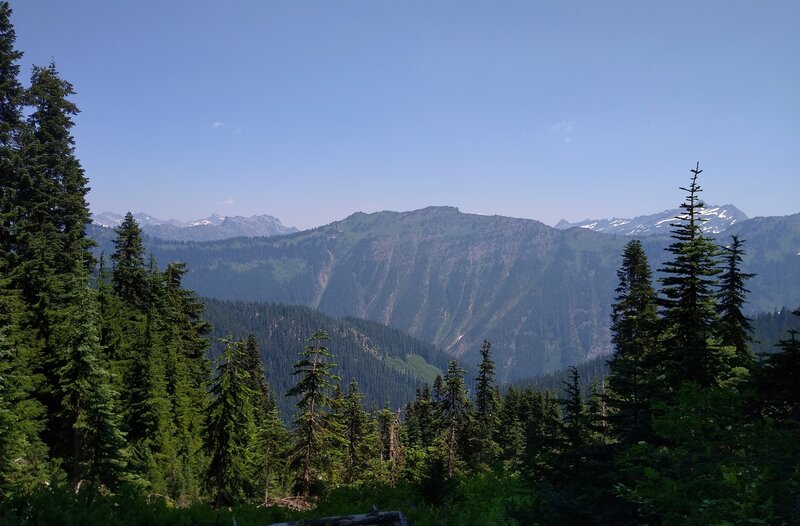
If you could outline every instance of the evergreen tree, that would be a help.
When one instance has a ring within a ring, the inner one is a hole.
[[[147,276],[144,259],[144,249],[141,229],[136,222],[132,214],[127,212],[120,226],[115,229],[117,235],[114,241],[115,250],[111,257],[113,263],[112,282],[114,292],[124,303],[133,308],[140,310],[145,308]]]
[[[468,398],[463,378],[464,370],[459,367],[455,360],[449,362],[447,373],[442,380],[441,400],[439,405],[441,422],[442,435],[441,440],[446,477],[452,479],[459,462],[459,442],[462,434],[468,422],[469,414]]]
[[[614,353],[608,364],[610,369],[608,402],[614,411],[609,417],[620,439],[629,443],[635,443],[649,436],[651,405],[655,379],[651,368],[657,348],[657,318],[656,296],[651,283],[651,274],[647,258],[638,239],[626,244],[621,268],[617,272],[619,282],[615,303],[612,307],[612,341],[614,345]]]
[[[349,385],[342,413],[342,426],[344,430],[347,449],[344,465],[345,469],[344,478],[345,483],[351,484],[355,482],[363,472],[367,465],[367,452],[365,448],[369,431],[367,415],[362,406],[363,396],[359,390],[357,381],[353,380]]]
[[[718,346],[710,341],[715,332],[716,312],[715,288],[719,271],[716,265],[717,249],[712,240],[703,234],[701,227],[704,220],[701,216],[703,204],[698,195],[702,191],[697,181],[701,171],[698,164],[692,171],[690,187],[681,189],[688,192],[685,202],[680,205],[684,212],[672,226],[673,243],[666,249],[673,257],[659,270],[666,275],[660,279],[662,283],[661,298],[665,358],[662,362],[660,371],[664,374],[667,388],[674,390],[682,381],[693,381],[702,386],[716,385],[727,371],[724,357]]]
[[[31,487],[44,481],[46,474],[44,467],[46,449],[41,440],[44,420],[43,407],[34,397],[34,393],[41,390],[41,376],[35,373],[40,347],[34,333],[26,328],[29,312],[19,290],[19,283],[16,279],[19,247],[17,227],[22,211],[18,193],[26,176],[21,154],[22,144],[26,130],[23,114],[25,91],[19,81],[19,61],[23,54],[15,49],[16,34],[10,20],[11,10],[8,2],[0,2],[0,499],[10,487]]]
[[[576,450],[586,445],[588,438],[588,421],[586,408],[580,388],[580,376],[576,367],[569,367],[569,381],[564,382],[565,388],[565,396],[559,402],[562,408],[562,426],[565,443],[564,450]]]
[[[495,439],[499,425],[500,399],[498,390],[495,384],[495,365],[491,355],[491,343],[485,340],[480,352],[482,357],[476,382],[475,411],[475,435],[471,446],[474,462],[480,465],[490,465],[499,456],[499,446]]]
[[[177,464],[169,470],[172,474],[171,493],[177,497],[178,502],[192,502],[200,496],[201,477],[206,471],[206,458],[203,452],[201,435],[205,419],[203,411],[208,397],[206,386],[210,373],[209,363],[205,356],[211,326],[201,318],[204,307],[194,293],[183,288],[182,279],[187,269],[183,263],[169,263],[161,275],[163,290],[159,307],[159,327],[161,351],[164,355],[169,399],[176,432],[177,455],[173,460]]]
[[[61,299],[62,308],[52,313],[55,355],[51,357],[50,363],[57,376],[57,383],[53,388],[54,398],[58,403],[51,415],[49,426],[54,438],[50,446],[52,454],[62,459],[71,487],[76,490],[85,482],[113,487],[123,478],[126,465],[125,438],[121,431],[115,393],[111,387],[110,373],[99,345],[98,324],[95,299],[85,280],[76,275],[67,285],[69,297]]]
[[[280,419],[274,397],[267,380],[255,336],[251,335],[242,344],[241,362],[240,369],[249,372],[247,385],[252,394],[252,402],[255,427],[255,444],[253,456],[254,468],[263,491],[263,504],[269,501],[271,490],[278,482],[281,474],[278,468],[282,465],[288,439],[284,426]]]
[[[333,437],[330,427],[331,420],[326,417],[326,412],[330,407],[331,401],[329,392],[334,382],[340,380],[331,371],[336,365],[326,360],[333,356],[322,343],[331,339],[327,333],[320,329],[307,339],[308,345],[299,353],[302,358],[295,363],[293,374],[300,377],[296,385],[287,392],[287,396],[298,396],[297,406],[298,415],[295,421],[296,442],[291,452],[291,462],[298,470],[297,486],[302,497],[309,497],[313,476],[323,465],[328,453],[327,449]]]
[[[251,377],[250,372],[242,367],[244,355],[244,345],[242,341],[232,342],[226,341],[226,349],[217,365],[217,375],[211,385],[211,392],[213,399],[209,407],[204,436],[204,445],[210,460],[206,480],[209,491],[213,496],[216,507],[229,506],[245,500],[251,475],[249,458],[251,454],[249,446],[255,434],[251,401],[254,394],[249,386]]]
[[[47,451],[40,437],[43,430],[44,408],[33,396],[41,386],[41,377],[33,372],[39,344],[31,333],[23,328],[25,315],[24,306],[17,292],[6,287],[10,279],[0,276],[0,498],[8,489],[19,488],[29,489],[43,484],[47,477],[46,465]]]
[[[746,280],[752,278],[754,274],[743,273],[740,268],[744,254],[742,247],[743,241],[738,236],[732,235],[730,247],[723,247],[724,265],[720,281],[717,310],[719,316],[718,333],[722,345],[731,346],[736,349],[736,365],[750,370],[753,360],[750,349],[752,327],[749,319],[744,315],[743,311],[748,291],[745,286]]]
[[[788,337],[778,342],[779,352],[764,354],[759,365],[756,384],[760,402],[766,414],[775,419],[781,426],[793,428],[800,428],[800,332],[790,329]],[[794,315],[800,317],[800,309],[793,311]]]
[[[95,263],[88,249],[94,244],[86,235],[85,230],[91,219],[85,196],[89,189],[83,170],[75,155],[74,139],[70,133],[74,123],[72,119],[78,112],[77,106],[68,99],[74,92],[71,84],[60,78],[54,64],[44,67],[34,67],[28,94],[34,109],[27,121],[33,134],[25,147],[26,160],[29,174],[35,174],[42,186],[38,189],[37,200],[30,209],[32,222],[25,222],[28,227],[46,229],[46,234],[54,237],[53,270],[59,274],[67,274],[75,271],[77,262],[85,271],[90,271]],[[36,233],[29,230],[25,233],[29,235]],[[47,209],[42,205],[51,205]]]
[[[22,137],[24,133],[23,106],[26,92],[19,81],[20,68],[18,62],[22,57],[22,53],[15,49],[16,34],[10,19],[12,11],[7,1],[0,2],[0,275],[6,275],[14,266],[17,248],[16,229],[20,212],[17,193],[24,178],[24,170],[20,153]]]

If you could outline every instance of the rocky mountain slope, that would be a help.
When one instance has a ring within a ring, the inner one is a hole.
[[[470,363],[476,363],[481,342],[486,338],[492,341],[500,380],[512,380],[557,370],[610,351],[609,316],[622,250],[628,239],[579,228],[559,230],[532,220],[465,214],[449,207],[433,207],[410,212],[360,213],[316,229],[274,238],[233,239],[209,243],[173,243],[150,239],[145,243],[161,264],[174,260],[186,261],[190,269],[185,285],[208,297],[253,301],[270,301],[311,306],[336,317],[353,316],[385,323],[440,347]],[[719,237],[722,244],[730,233],[739,233],[746,241],[745,270],[759,274],[749,283],[752,312],[768,311],[785,305],[800,307],[800,214],[776,218],[758,218],[738,223]],[[668,235],[642,237],[654,271],[665,260]],[[110,233],[95,232],[107,252],[111,250]]]

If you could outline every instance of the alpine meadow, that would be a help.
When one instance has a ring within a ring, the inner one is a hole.
[[[727,199],[710,163],[687,159],[665,213],[549,224],[532,219],[464,212],[454,206],[426,206],[395,212],[367,207],[313,228],[296,229],[269,215],[213,215],[197,221],[161,220],[145,212],[99,212],[90,194],[90,170],[84,168],[77,92],[54,60],[25,74],[14,24],[18,3],[0,0],[0,524],[146,526],[314,524],[497,525],[789,525],[800,521],[800,213],[750,217],[733,205],[706,205],[704,190]],[[373,152],[369,126],[356,114],[348,125],[362,130],[364,156],[392,167],[408,145],[396,136],[397,155]],[[336,194],[350,183],[331,179],[325,188],[295,179],[309,201],[296,204],[315,219],[309,194]],[[577,125],[568,120],[548,129],[563,149],[578,143]],[[316,19],[318,6],[300,2],[279,20]],[[410,67],[399,51],[395,67],[426,71],[435,59],[421,52]],[[317,72],[335,112],[334,66]],[[216,120],[206,132],[247,133]],[[465,20],[459,31],[494,41]],[[630,199],[628,189],[614,183],[616,204]],[[405,91],[435,89],[431,72],[424,86],[404,84]],[[364,5],[364,24],[384,16]],[[499,76],[508,64],[493,54],[490,61]],[[752,194],[773,183],[752,176]],[[316,132],[299,126],[280,130],[286,135]],[[161,158],[163,152],[139,151],[136,158]],[[99,20],[116,8],[94,6]],[[380,106],[365,88],[359,100]],[[167,87],[174,78],[145,79]],[[370,54],[366,41],[350,52]],[[426,25],[414,16],[416,32],[425,33]],[[193,139],[174,137],[174,150]],[[174,65],[181,75],[198,66]],[[339,152],[324,150],[335,165]],[[258,145],[273,156],[280,148]],[[284,52],[277,43],[266,54]],[[61,6],[51,16],[67,16]]]

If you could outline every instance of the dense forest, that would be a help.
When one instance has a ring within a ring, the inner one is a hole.
[[[659,292],[641,242],[632,239],[624,248],[612,308],[612,344],[606,379],[586,386],[574,368],[558,393],[521,387],[499,390],[491,342],[475,340],[480,366],[469,375],[453,360],[405,405],[366,407],[360,383],[340,378],[332,351],[337,333],[320,326],[304,334],[292,366],[290,387],[283,393],[268,384],[258,340],[244,324],[228,323],[248,331],[225,337],[215,353],[203,302],[182,284],[187,268],[175,261],[164,266],[145,253],[140,228],[130,214],[116,230],[113,252],[95,260],[86,234],[88,181],[76,156],[71,129],[78,109],[70,100],[74,92],[52,64],[33,68],[28,88],[21,84],[9,3],[0,1],[0,271],[0,524],[221,524],[260,524],[292,518],[361,512],[373,507],[401,509],[415,524],[793,524],[800,519],[800,341],[796,329],[780,336],[775,353],[753,355],[751,321],[743,313],[750,276],[741,266],[747,242],[736,236],[722,247],[701,232],[699,166],[693,169],[664,263],[658,268]],[[295,408],[288,426],[279,418],[277,399],[289,397]]]

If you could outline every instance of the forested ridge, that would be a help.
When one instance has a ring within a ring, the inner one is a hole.
[[[145,251],[140,228],[129,213],[115,232],[112,253],[95,260],[86,234],[88,181],[76,156],[71,130],[76,112],[71,85],[59,76],[56,66],[34,67],[28,88],[21,84],[9,3],[0,1],[0,271],[0,524],[221,524],[263,524],[289,518],[362,512],[373,506],[403,510],[414,524],[794,524],[800,519],[800,339],[795,329],[781,335],[775,352],[761,356],[752,352],[752,322],[743,314],[752,275],[742,266],[749,242],[735,235],[721,244],[701,233],[699,165],[693,169],[663,262],[653,271],[640,241],[627,241],[618,267],[611,322],[612,350],[606,380],[583,388],[579,370],[573,369],[558,394],[513,386],[500,393],[492,342],[470,340],[481,360],[472,374],[451,360],[429,385],[420,383],[410,404],[366,407],[360,383],[340,377],[333,348],[338,328],[317,327],[305,334],[291,369],[291,386],[283,393],[267,382],[258,340],[253,334],[229,334],[209,361],[213,329],[204,318],[205,304],[184,285],[186,265],[172,261],[163,266]],[[296,407],[288,425],[279,418],[277,399],[289,396]],[[391,339],[358,319],[344,322],[379,341]]]
[[[365,406],[383,406],[387,401],[394,407],[400,407],[413,398],[415,387],[424,383],[431,383],[436,375],[447,369],[448,355],[429,344],[422,342],[399,331],[374,322],[354,319],[335,319],[308,307],[276,304],[223,301],[205,298],[203,318],[211,323],[213,340],[209,352],[209,358],[216,358],[224,349],[221,339],[231,335],[251,335],[255,338],[269,383],[278,393],[285,393],[293,384],[291,373],[297,350],[303,347],[305,338],[320,327],[325,327],[332,338],[328,346],[335,355],[337,375],[342,378],[341,385],[345,387],[353,380],[357,380],[363,393]],[[283,419],[287,419],[295,413],[294,401],[287,397],[277,397],[276,401]]]
[[[431,207],[409,212],[357,213],[332,224],[287,236],[229,240],[207,243],[177,243],[146,237],[145,246],[161,261],[185,261],[190,268],[185,283],[204,297],[243,301],[264,301],[311,306],[332,317],[352,316],[378,321],[441,347],[474,368],[481,359],[473,342],[490,336],[495,344],[499,379],[506,383],[557,370],[610,352],[610,314],[618,257],[629,238],[578,228],[562,231],[532,220],[462,213],[451,207]],[[715,243],[727,245],[732,233],[748,241],[744,264],[755,276],[749,283],[750,293],[746,311],[750,315],[800,303],[800,213],[784,217],[755,218],[732,225],[725,234],[714,234]],[[665,234],[640,238],[647,257],[657,269],[665,261],[670,238]],[[112,250],[113,230],[93,228],[89,230],[104,252]]]

